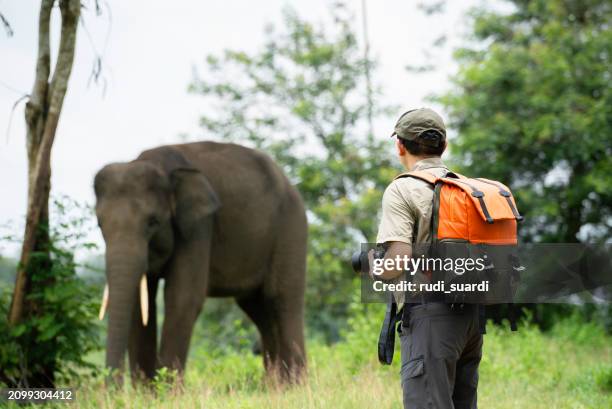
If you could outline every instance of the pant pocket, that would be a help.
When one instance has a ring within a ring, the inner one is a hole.
[[[421,376],[424,374],[424,359],[422,356],[417,358],[410,360],[403,365],[401,369],[401,374],[402,380],[405,380]]]
[[[416,409],[425,408],[427,404],[426,378],[424,357],[420,356],[405,363],[401,369],[401,376],[403,395],[403,402],[404,408],[412,408]]]

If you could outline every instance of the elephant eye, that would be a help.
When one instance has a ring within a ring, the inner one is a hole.
[[[147,221],[147,224],[149,228],[153,228],[158,226],[160,222],[159,223],[159,219],[155,216],[150,216]]]

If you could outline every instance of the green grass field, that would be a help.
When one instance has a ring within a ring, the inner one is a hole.
[[[352,320],[349,327],[362,329],[349,331],[345,335],[346,341],[328,347],[316,342],[309,343],[309,377],[302,385],[285,388],[265,384],[260,357],[247,353],[230,352],[211,354],[207,349],[196,344],[192,351],[183,390],[177,390],[161,379],[149,390],[127,386],[121,391],[107,391],[101,377],[90,379],[77,388],[76,408],[255,408],[402,408],[399,375],[399,351],[392,366],[383,367],[376,361],[376,349],[378,320],[371,320],[372,313]],[[490,325],[485,339],[484,354],[480,372],[479,403],[482,408],[612,408],[612,340],[597,325],[580,323],[575,320],[566,320],[556,325],[551,331],[544,334],[534,327],[522,326],[517,333]]]

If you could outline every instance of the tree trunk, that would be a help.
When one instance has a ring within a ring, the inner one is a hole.
[[[80,9],[80,0],[59,0],[61,16],[61,34],[58,54],[52,77],[50,79],[50,27],[51,13],[55,0],[42,0],[39,17],[38,51],[34,86],[25,110],[25,116],[27,128],[28,182],[28,200],[24,238],[8,320],[12,324],[16,324],[33,309],[26,303],[30,282],[30,257],[34,251],[47,251],[48,239],[48,207],[51,173],[51,151],[73,63]]]

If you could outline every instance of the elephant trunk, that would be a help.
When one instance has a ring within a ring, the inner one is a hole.
[[[137,251],[127,252],[125,246],[107,247],[108,310],[108,326],[106,348],[106,366],[112,370],[118,370],[118,375],[123,371],[125,353],[127,349],[134,308],[139,308],[138,303],[141,279],[146,270],[146,251]]]

